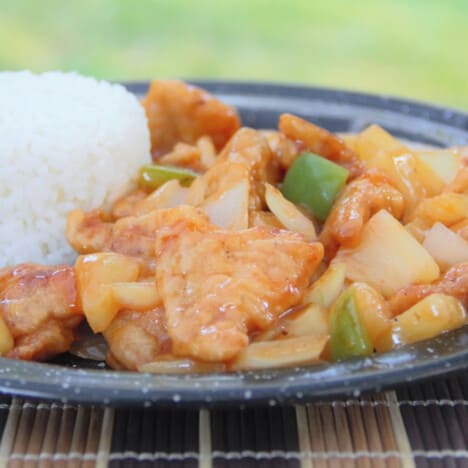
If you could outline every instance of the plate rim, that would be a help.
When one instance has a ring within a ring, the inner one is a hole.
[[[468,131],[468,110],[453,107],[416,98],[407,98],[389,93],[368,93],[363,91],[334,87],[310,85],[304,83],[233,79],[187,78],[174,78],[174,79],[204,88],[211,92],[224,91],[232,87],[240,89],[256,87],[256,91],[263,90],[270,92],[275,91],[281,91],[310,94],[311,92],[323,96],[332,96],[350,99],[352,104],[358,104],[365,100],[370,100],[379,108],[389,104],[401,107],[410,106],[412,111],[416,110],[424,115],[428,110],[433,112],[437,122],[446,123],[462,130]],[[131,92],[144,93],[152,80],[117,81]],[[452,115],[447,123],[447,112]],[[464,121],[464,125],[457,120]]]

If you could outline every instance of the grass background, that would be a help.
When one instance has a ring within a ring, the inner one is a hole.
[[[468,109],[468,0],[196,0],[0,0],[0,70],[29,68],[35,71],[54,69],[73,70],[103,78],[122,80],[162,77],[232,78],[294,82],[398,95]]]

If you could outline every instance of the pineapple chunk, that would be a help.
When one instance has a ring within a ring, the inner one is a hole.
[[[133,310],[140,311],[151,310],[162,303],[155,282],[118,282],[102,286],[104,291],[110,289],[113,297],[120,309],[127,308]]]
[[[279,321],[276,325],[260,334],[255,337],[255,341],[265,341],[282,338],[309,336],[321,336],[329,334],[328,317],[328,313],[327,309],[317,304],[311,304],[299,310],[290,313]]]
[[[295,204],[285,198],[281,192],[276,188],[265,182],[265,200],[270,211],[274,214],[284,227],[290,230],[303,234],[309,241],[313,241],[317,239],[314,223],[308,218],[297,208]]]
[[[13,349],[14,345],[14,340],[9,328],[8,327],[2,317],[0,317],[0,356],[4,356]]]
[[[440,194],[443,190],[446,184],[444,180],[436,170],[429,164],[421,158],[418,158],[413,152],[408,155],[404,155],[408,158],[410,158],[415,169],[413,174],[408,174],[408,178],[416,178],[424,191],[424,196],[429,197]]]
[[[467,323],[466,311],[460,301],[452,296],[441,294],[431,294],[406,311],[396,317],[392,325],[392,347],[394,348],[404,344],[409,344],[435,337],[445,332],[458,328]]]
[[[109,325],[117,313],[120,307],[113,294],[112,289],[105,286],[114,283],[134,281],[138,278],[140,267],[138,260],[120,254],[112,253],[100,253],[81,256],[77,259],[75,267],[78,289],[82,303],[83,311],[90,326],[95,333],[104,331]]]
[[[320,356],[328,340],[328,335],[322,336],[307,336],[271,341],[254,342],[242,351],[239,354],[231,363],[230,369],[234,370],[249,370],[286,367],[296,366],[310,364],[319,361]]]
[[[356,152],[355,147],[355,143],[357,135],[353,133],[338,133],[338,135],[344,142],[347,147]]]
[[[376,155],[384,154],[393,157],[408,152],[408,148],[381,127],[377,125],[371,125],[355,137],[354,142],[354,148],[361,160],[365,162],[368,161],[373,160]]]
[[[423,200],[414,213],[414,219],[419,218],[431,226],[436,222],[440,222],[446,226],[450,226],[463,220],[468,217],[468,195],[454,193],[448,192],[450,193],[443,193],[437,196]]]
[[[468,261],[468,242],[447,227],[440,223],[436,223],[427,234],[427,235],[423,243],[424,248],[428,251],[438,264],[442,271],[445,271],[457,264]]]
[[[344,284],[346,276],[346,265],[343,263],[334,263],[326,270],[324,274],[307,289],[302,301],[303,304],[312,303],[318,304],[328,309],[336,300],[344,288]]]
[[[306,336],[323,336],[329,334],[328,317],[328,310],[316,304],[310,304],[303,312],[294,318],[288,319],[286,329],[289,335],[297,337]]]
[[[408,148],[380,127],[373,125],[357,136],[355,146],[357,152],[368,168],[377,168],[385,171],[391,178],[398,189],[404,197],[406,206],[405,213],[405,219],[409,217],[423,198],[439,194],[442,190],[445,184],[444,180],[426,162],[419,158]]]
[[[381,339],[391,333],[391,314],[388,305],[382,295],[366,283],[354,283],[352,287],[354,291],[354,298],[357,312],[363,327],[365,328],[372,343],[374,348],[378,351],[382,351]]]
[[[333,262],[342,262],[346,264],[346,276],[352,281],[365,282],[370,284],[386,297],[388,297],[407,284],[429,283],[437,279],[440,273],[439,268],[427,251],[406,230],[396,219],[385,210],[381,210],[372,217],[365,226],[363,230],[360,244],[356,247],[351,249],[340,249]]]
[[[417,158],[432,168],[433,171],[442,179],[445,184],[450,184],[454,179],[461,166],[461,160],[460,156],[456,151],[448,149],[441,149],[437,150],[430,150],[416,151],[415,154]]]

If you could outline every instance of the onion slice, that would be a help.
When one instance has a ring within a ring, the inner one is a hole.
[[[436,222],[426,235],[423,245],[437,263],[444,272],[456,264],[468,261],[468,242],[460,236],[441,223]]]
[[[285,227],[290,230],[303,234],[308,240],[313,241],[317,239],[314,223],[301,212],[293,203],[286,199],[278,189],[267,183],[265,183],[265,199],[268,207],[281,223]]]

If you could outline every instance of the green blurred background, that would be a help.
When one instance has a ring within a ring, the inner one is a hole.
[[[468,0],[288,0],[194,0],[85,0],[77,1],[55,0],[0,0],[0,70],[29,68],[35,71],[54,69],[73,70],[103,78],[121,80],[174,77],[232,78],[292,82],[391,94],[468,109]]]

